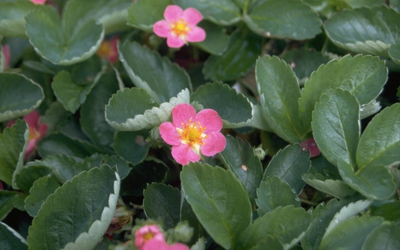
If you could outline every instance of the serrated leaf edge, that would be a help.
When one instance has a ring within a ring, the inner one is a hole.
[[[186,103],[190,103],[190,94],[187,88],[178,93],[177,97],[172,97],[169,102],[164,102],[158,107],[154,107],[145,111],[144,110],[144,114],[139,114],[134,116],[134,118],[129,118],[123,123],[119,123],[115,121],[111,121],[107,116],[107,113],[105,113],[105,117],[110,126],[117,130],[124,131],[135,131],[145,129],[149,129],[158,126],[162,123],[171,120],[171,114],[172,110],[177,104]],[[113,93],[113,96],[109,100],[107,106],[110,106],[112,99],[117,95]],[[156,118],[159,120],[156,122],[151,121],[151,118]]]
[[[321,238],[324,238],[337,226],[342,222],[352,217],[353,217],[368,207],[372,202],[372,200],[359,200],[359,201],[351,203],[346,206],[342,207],[340,211],[335,214],[327,228],[326,228],[324,236]]]

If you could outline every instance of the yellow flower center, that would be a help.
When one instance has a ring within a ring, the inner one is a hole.
[[[177,19],[177,20],[170,24],[172,34],[179,37],[184,38],[191,29],[188,25],[188,24],[185,20],[185,19],[180,18],[182,19]]]
[[[189,145],[199,153],[200,145],[204,145],[203,139],[207,138],[209,136],[203,133],[205,131],[206,127],[201,126],[200,122],[195,123],[190,119],[188,123],[184,124],[183,122],[182,124],[182,128],[177,128],[177,130],[182,140],[180,141],[184,144],[188,144]]]
[[[36,139],[40,137],[40,134],[38,130],[34,128],[29,128],[29,136],[28,141],[31,141],[32,139]]]
[[[97,52],[100,57],[103,58],[109,55],[112,51],[112,46],[110,42],[108,41],[103,41],[100,46]]]
[[[154,234],[153,232],[148,232],[144,234],[143,237],[144,242],[148,242],[146,241],[153,239],[155,235]]]

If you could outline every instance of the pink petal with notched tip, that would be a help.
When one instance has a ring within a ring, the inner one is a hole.
[[[222,119],[221,119],[216,111],[211,109],[202,109],[196,116],[196,122],[200,122],[201,126],[206,128],[204,132],[206,134],[211,133],[209,132],[217,131],[219,132],[222,128],[223,124]]]
[[[194,108],[194,107],[189,104],[183,103],[185,104],[179,104],[174,107],[172,111],[173,123],[174,126],[178,128],[182,128],[182,123],[186,124],[191,118],[194,123],[196,116],[196,112]]]
[[[171,152],[173,157],[178,163],[182,165],[186,165],[190,163],[191,162],[196,162],[200,160],[200,156],[195,152],[193,150],[189,145],[185,144],[182,144],[178,146],[173,146]]]
[[[206,32],[201,28],[197,27],[193,27],[187,34],[186,36],[186,40],[189,42],[201,42],[205,40],[206,36]]]
[[[165,20],[161,20],[157,22],[153,25],[153,30],[155,34],[161,37],[167,37],[170,33],[170,26]]]
[[[179,18],[181,18],[183,13],[182,9],[179,6],[175,5],[168,5],[164,12],[164,17],[167,22],[171,23],[178,19]]]
[[[196,26],[203,18],[202,14],[197,10],[193,8],[188,8],[182,12],[182,17],[189,25],[190,26]]]
[[[206,156],[212,156],[224,150],[226,145],[226,140],[223,134],[219,132],[213,132],[207,135],[209,137],[203,140],[204,144],[201,148],[201,153]]]
[[[159,130],[161,136],[164,141],[168,144],[174,146],[180,145],[181,143],[181,138],[178,133],[174,125],[170,122],[165,122],[160,125]]]
[[[36,138],[32,138],[34,139],[29,140],[25,151],[24,159],[28,159],[31,154],[32,154],[36,147],[36,145],[38,140]]]
[[[172,35],[170,32],[167,36],[167,45],[171,48],[179,48],[183,46],[184,44],[185,46],[185,40],[182,39],[178,36]]]

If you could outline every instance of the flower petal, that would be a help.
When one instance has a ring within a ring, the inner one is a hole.
[[[177,19],[180,18],[182,18],[183,11],[182,10],[179,6],[175,5],[168,5],[164,12],[164,18],[165,18],[167,22],[171,23]]]
[[[164,141],[168,144],[174,146],[180,145],[181,143],[181,138],[177,131],[175,126],[170,122],[165,122],[160,125],[159,130],[161,136]]]
[[[161,250],[170,250],[170,246],[164,241],[159,240],[155,239],[150,239],[152,240],[147,241],[142,248],[139,249],[142,250],[156,250],[154,249]]]
[[[183,103],[184,104],[179,104],[174,107],[172,111],[173,122],[174,126],[178,128],[182,128],[182,123],[186,124],[191,118],[194,122],[196,117],[196,112],[194,108],[194,107],[189,104]]]
[[[222,120],[216,111],[211,109],[202,109],[196,116],[196,122],[200,122],[201,126],[205,127],[206,128],[204,132],[205,134],[209,134],[209,133],[214,131],[219,132],[222,128],[223,124]]]
[[[183,46],[186,43],[185,40],[184,40],[178,36],[172,35],[170,32],[167,36],[167,43],[168,47],[173,48],[179,48]]]
[[[181,243],[176,243],[174,244],[173,244],[169,246],[169,250],[189,250],[189,247]]]
[[[204,144],[201,148],[201,153],[206,156],[212,156],[224,150],[226,145],[226,139],[222,133],[218,132],[213,132],[207,135],[209,137],[204,140]]]
[[[192,8],[187,8],[187,9],[183,11],[182,16],[185,20],[190,26],[196,26],[203,18],[202,14],[196,9]]]
[[[36,138],[32,138],[34,139],[29,140],[25,151],[24,159],[28,159],[31,154],[33,153],[36,148],[37,142],[38,140]]]
[[[186,40],[189,42],[200,42],[204,41],[206,37],[206,33],[202,28],[198,27],[194,27],[187,33],[186,38]]]
[[[30,113],[24,116],[23,118],[27,123],[30,128],[37,128],[37,127],[39,123],[40,115],[38,111],[36,110],[35,110]]]
[[[170,35],[170,27],[168,23],[164,20],[161,20],[157,22],[153,25],[153,30],[156,35],[164,38],[168,36],[169,33]]]
[[[178,146],[173,146],[171,152],[173,157],[178,163],[182,165],[186,165],[189,164],[190,160],[192,162],[196,162],[200,160],[200,156],[194,151],[192,149],[189,145],[185,144],[182,144]]]

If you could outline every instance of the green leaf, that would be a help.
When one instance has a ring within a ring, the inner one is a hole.
[[[63,104],[64,108],[74,114],[76,111],[85,100],[87,96],[93,88],[96,81],[92,81],[91,83],[85,85],[81,85],[74,82],[71,75],[68,71],[61,71],[53,78],[52,87],[56,96],[59,101]]]
[[[352,189],[342,181],[340,180],[327,179],[323,176],[319,174],[315,175],[309,174],[305,174],[307,175],[303,175],[303,179],[306,183],[314,188],[319,191],[339,199],[352,195],[355,191]]]
[[[320,102],[318,102],[315,108],[312,125],[314,134],[314,138],[323,155],[334,165],[338,167],[340,173],[345,183],[368,198],[375,199],[384,199],[393,194],[395,187],[392,176],[385,168],[383,163],[377,162],[361,169],[360,167],[355,174],[356,166],[356,152],[360,150],[362,143],[358,144],[360,127],[359,122],[359,110],[357,101],[349,92],[337,89],[336,91],[331,91],[322,95]],[[375,130],[377,132],[380,128]]]
[[[301,125],[298,109],[298,99],[300,96],[300,91],[296,76],[289,65],[284,61],[276,57],[265,56],[257,60],[256,67],[256,77],[258,92],[262,97],[261,105],[264,112],[264,116],[272,130],[279,136],[285,140],[292,143],[304,141],[307,132]]]
[[[400,149],[400,104],[397,103],[383,110],[372,119],[362,134],[357,150],[357,162],[359,169],[367,168],[371,168],[383,166],[389,167],[400,163],[399,155]]]
[[[319,204],[315,209],[312,214],[313,216],[313,220],[310,224],[309,228],[307,229],[306,233],[301,242],[304,249],[309,250],[317,250],[328,226],[337,212],[346,204],[346,200],[343,199],[339,201],[335,199],[331,199],[327,204],[323,203]]]
[[[115,0],[111,1],[107,0],[87,0],[83,1],[77,0],[71,0],[66,4],[64,11],[64,18],[68,23],[71,22],[71,23],[75,22],[78,24],[81,22],[86,22],[90,19],[95,19],[104,26],[106,33],[109,33],[122,30],[126,28],[127,14],[127,8],[132,4],[132,0]]]
[[[19,189],[25,192],[25,193],[29,193],[29,191],[35,181],[40,178],[44,176],[52,174],[51,173],[51,169],[47,167],[43,166],[31,166],[31,162],[28,162],[25,166],[20,169],[15,176],[15,182]]]
[[[395,225],[394,223],[384,222],[381,225],[374,230],[372,232],[370,235],[368,235],[363,245],[362,250],[370,250],[377,249],[386,250],[397,249],[400,244],[400,238],[398,237],[400,234],[400,228]]]
[[[218,167],[213,167],[206,164],[202,165],[198,163],[192,163],[182,169],[181,173],[182,187],[185,193],[187,200],[201,223],[213,239],[220,245],[226,249],[230,248],[236,239],[250,223],[251,219],[251,209],[248,195],[238,180],[230,172]]]
[[[132,4],[128,10],[128,17],[127,24],[136,28],[151,32],[153,28],[153,24],[158,21],[164,19],[163,15],[165,10],[167,6],[172,4],[172,0],[138,0]]]
[[[38,84],[29,79],[22,75],[10,73],[0,73],[0,122],[2,122],[22,116],[29,113],[38,107],[44,99],[44,95],[42,87]]]
[[[190,102],[189,90],[185,89],[180,92],[177,97],[172,97],[169,102],[162,103],[158,108],[157,105],[153,98],[142,89],[136,88],[132,88],[130,89],[125,89],[114,94],[106,106],[105,113],[107,122],[115,129],[123,131],[135,131],[145,129],[149,129],[158,126],[162,123],[170,120],[172,110],[177,104]]]
[[[301,177],[303,174],[307,173],[310,167],[309,153],[302,150],[298,144],[293,144],[295,145],[290,145],[279,151],[272,159],[266,169],[263,179],[265,181],[268,177],[272,178],[275,176],[279,178],[282,181],[288,184],[296,194],[300,193],[305,185],[305,183]]]
[[[220,56],[212,55],[208,57],[204,64],[203,73],[206,79],[226,81],[233,81],[247,74],[252,68],[257,58],[261,52],[260,38],[253,35],[247,30],[243,32],[240,30],[236,30],[230,37],[230,38],[227,50]]]
[[[295,208],[300,206],[300,202],[298,198],[296,193],[294,193],[290,186],[286,183],[283,182],[276,176],[272,178],[268,177],[265,181],[262,181],[260,186],[257,190],[257,196],[256,203],[258,207],[258,214],[261,218],[265,214],[274,210],[279,207],[284,207],[292,204]]]
[[[103,155],[102,160],[102,164],[104,164],[108,165],[112,167],[117,167],[117,171],[120,178],[122,180],[127,177],[130,172],[132,169],[128,162],[121,158],[116,155],[110,155],[112,156],[107,155]]]
[[[396,42],[396,44],[391,45],[389,50],[388,52],[390,57],[395,63],[400,64],[400,40]]]
[[[26,198],[25,203],[25,207],[28,213],[33,217],[35,217],[43,204],[47,198],[49,196],[58,188],[61,186],[59,183],[52,178],[48,176],[45,176],[41,178],[34,182],[32,187],[30,190],[30,195]]]
[[[55,133],[47,136],[40,141],[38,145],[38,149],[39,155],[43,158],[49,155],[63,154],[79,158],[84,158],[93,154],[98,151],[90,144],[88,142],[72,138],[62,133]]]
[[[15,182],[15,175],[19,172],[23,165],[24,156],[26,145],[28,140],[29,132],[27,124],[23,121],[18,119],[14,125],[10,128],[6,128],[0,136],[0,180],[6,183],[11,186],[12,185],[14,189],[18,189]]]
[[[355,217],[347,220],[343,222],[333,229],[330,233],[325,235],[321,242],[319,249],[321,250],[340,249],[361,249],[367,236],[377,227],[382,224],[383,220],[382,218],[376,217],[362,216],[364,217]]]
[[[167,229],[173,228],[177,225],[180,220],[180,208],[181,196],[180,191],[170,186],[163,184],[153,183],[148,185],[146,189],[143,194],[144,196],[143,204],[144,208],[147,218],[151,219],[156,220],[161,218],[164,225]]]
[[[377,207],[372,207],[371,210],[371,215],[374,216],[378,216],[382,217],[386,220],[396,222],[399,226],[400,218],[400,201],[395,201],[391,202],[385,203]]]
[[[122,191],[121,196],[133,195],[134,196],[142,196],[145,189],[146,189],[147,185],[153,182],[158,182],[156,183],[162,182],[165,178],[168,171],[168,167],[161,161],[152,157],[148,157],[148,158],[139,164],[132,167],[132,169],[127,177],[123,180],[121,189]]]
[[[204,18],[209,20],[217,24],[222,25],[230,25],[239,21],[241,17],[240,9],[230,0],[221,0],[217,1],[209,0],[173,0],[174,3],[178,5],[184,9],[191,7],[196,9],[201,12]]]
[[[221,160],[227,169],[235,173],[242,183],[250,196],[254,200],[257,196],[256,191],[259,186],[262,179],[263,169],[260,160],[255,153],[253,148],[246,142],[245,142],[239,138],[234,138],[229,135],[226,138],[226,146],[223,152],[219,154]]]
[[[27,250],[28,248],[26,240],[17,232],[13,229],[4,223],[0,221],[0,245],[2,250],[16,250],[14,249],[23,250]]]
[[[188,74],[181,68],[175,64],[172,64],[170,60],[164,57],[162,57],[157,53],[144,46],[142,46],[136,42],[125,42],[119,47],[120,53],[120,59],[123,64],[126,71],[131,79],[137,87],[142,88],[158,103],[166,102],[171,98],[177,95],[183,89],[187,89],[191,90],[191,83]]]
[[[224,28],[210,22],[206,21],[202,21],[198,26],[204,29],[206,33],[206,39],[202,42],[197,43],[193,43],[193,45],[198,47],[207,52],[213,55],[221,55],[224,53],[228,46],[229,40],[229,36],[225,34],[224,29]]]
[[[251,30],[260,35],[269,37],[271,36],[281,38],[285,37],[300,40],[312,38],[321,32],[321,21],[316,13],[306,4],[299,0],[261,0],[253,2],[248,12],[244,14],[244,21]]]
[[[76,63],[87,59],[95,53],[99,47],[104,37],[104,28],[102,24],[98,23],[94,19],[90,19],[80,22],[81,16],[77,15],[76,10],[69,9],[64,12],[63,20],[60,20],[59,15],[56,11],[50,8],[47,8],[40,11],[31,11],[26,17],[26,23],[27,35],[29,36],[31,44],[34,46],[36,51],[44,58],[55,64],[67,65]],[[43,35],[43,30],[46,30],[46,36]]]
[[[4,190],[0,190],[0,221],[3,221],[7,216],[13,209],[14,208],[14,204],[19,201],[22,197],[23,200],[25,197],[22,193],[15,191]],[[0,238],[1,240],[1,235]]]
[[[0,73],[2,73],[5,69],[5,56],[3,52],[3,47],[0,43]]]
[[[326,229],[325,236],[328,234],[339,225],[343,222],[355,216],[369,207],[372,202],[371,200],[359,200],[359,201],[351,203],[344,207],[338,212],[335,215]]]
[[[380,94],[387,79],[387,69],[384,62],[377,57],[358,55],[354,57],[348,55],[338,60],[331,60],[328,64],[320,66],[317,71],[314,72],[306,83],[301,93],[301,97],[299,100],[299,109],[302,114],[301,117],[305,125],[311,124],[311,114],[321,95],[330,89],[341,88],[348,91],[356,97],[360,105],[368,104],[372,101]]]
[[[360,131],[359,116],[359,105],[355,97],[347,91],[336,89],[335,91],[330,90],[321,95],[320,101],[315,106],[312,118],[313,118],[312,125],[314,138],[320,150],[329,162],[336,166],[339,161],[344,162],[353,169],[356,167],[356,160],[355,160]]]
[[[118,89],[118,84],[116,84],[116,78],[113,72],[110,72],[103,74],[98,82],[86,98],[85,102],[82,105],[80,111],[80,123],[84,132],[88,136],[95,146],[110,154],[113,153],[114,129],[109,125],[105,119],[105,106],[110,98]],[[123,179],[122,175],[120,179]]]
[[[346,10],[335,15],[326,22],[325,21],[324,27],[327,35],[336,46],[349,50],[356,53],[362,53],[383,56],[388,56],[388,52],[390,45],[395,43],[396,40],[400,38],[400,14],[394,10],[382,5],[369,8],[359,8],[352,10]]]
[[[93,249],[104,234],[113,217],[119,193],[120,184],[119,175],[106,165],[100,168],[95,168],[87,172],[84,172],[77,176],[70,182],[65,183],[62,187],[57,189],[54,194],[50,195],[42,206],[37,215],[32,221],[32,225],[29,229],[28,244],[30,248],[37,249]]]
[[[36,5],[29,1],[18,1],[14,2],[0,2],[0,35],[6,37],[26,37],[25,28],[25,21],[24,17],[32,10],[41,10],[48,7],[40,5]]]
[[[306,48],[298,49],[293,49],[284,55],[282,59],[286,61],[288,65],[290,65],[297,77],[300,81],[304,81],[304,79],[308,79],[313,71],[317,70],[320,65],[325,64],[330,60],[328,56],[324,55],[320,52],[314,51],[310,51]]]
[[[235,249],[244,249],[242,250],[252,249],[267,235],[274,235],[280,242],[284,244],[284,249],[288,249],[299,241],[300,236],[305,232],[312,220],[312,216],[302,208],[296,208],[292,206],[287,206],[285,207],[279,207],[259,218],[254,221],[254,223],[247,227],[245,231],[240,235],[235,246]]]
[[[115,151],[120,157],[129,162],[133,165],[136,165],[143,161],[147,154],[152,144],[152,143],[146,140],[149,134],[148,131],[139,131],[128,132],[122,131],[117,131],[115,135],[114,146]]]
[[[234,128],[243,127],[250,123],[252,118],[253,112],[252,104],[250,102],[243,94],[237,93],[234,89],[229,87],[229,85],[218,82],[213,83],[209,83],[201,86],[191,95],[191,101],[196,101],[201,104],[204,108],[208,108],[213,109],[218,112],[219,116],[222,118],[225,128]],[[222,102],[225,105],[221,105]]]

